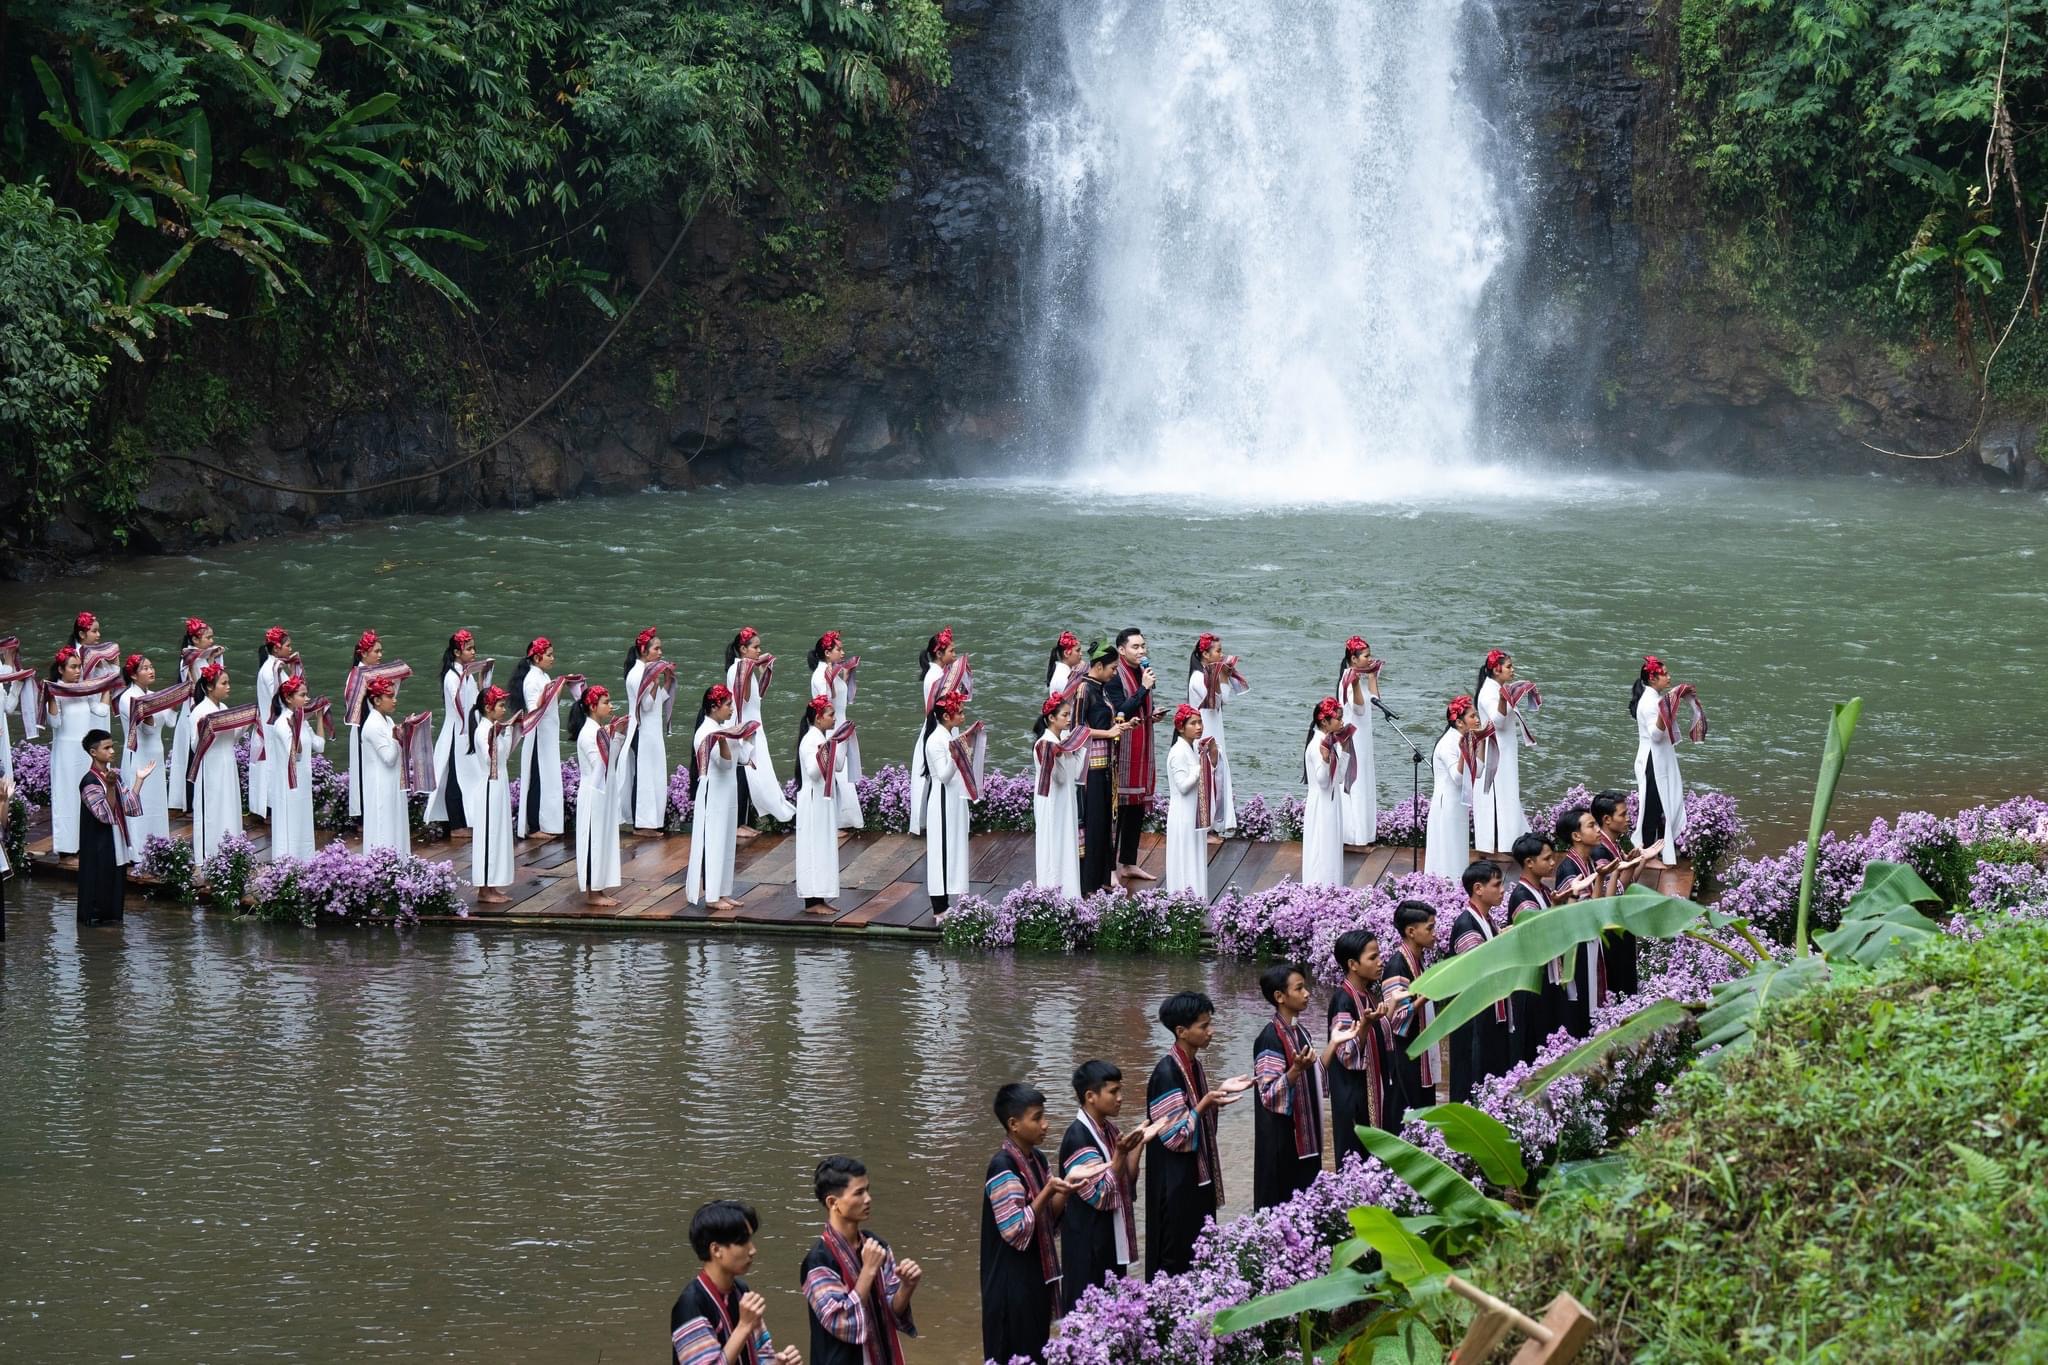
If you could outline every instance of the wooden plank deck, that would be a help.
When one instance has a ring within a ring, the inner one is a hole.
[[[477,906],[465,887],[468,914],[445,923],[510,927],[642,928],[719,926],[834,933],[880,933],[935,937],[938,931],[924,883],[924,840],[919,836],[859,831],[844,836],[841,849],[841,895],[830,909],[806,911],[794,889],[794,837],[773,833],[737,845],[733,911],[716,911],[688,902],[684,892],[691,836],[622,837],[618,907],[587,907],[576,888],[573,838],[521,841],[517,851],[517,878],[508,904]],[[1212,901],[1230,890],[1266,890],[1300,874],[1301,850],[1299,843],[1256,843],[1232,838],[1210,848],[1209,893]],[[986,832],[972,837],[971,886],[974,893],[996,898],[1029,882],[1035,871],[1035,843],[1028,832]],[[1345,851],[1346,884],[1363,889],[1409,871],[1409,849],[1378,845]],[[29,870],[36,876],[76,877],[52,856],[46,815],[29,829]],[[471,854],[467,839],[416,844],[414,852],[425,860],[450,863],[465,878]],[[1148,833],[1141,841],[1140,866],[1163,876],[1164,837]],[[268,832],[261,820],[249,819],[243,832],[261,854],[268,849]],[[173,812],[172,837],[189,838],[189,820]],[[1679,865],[1681,894],[1689,894],[1692,876],[1689,862]],[[144,910],[153,903],[134,892],[130,907]],[[320,831],[322,845],[338,836]]]

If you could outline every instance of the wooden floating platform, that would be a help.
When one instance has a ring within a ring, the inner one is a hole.
[[[414,844],[413,853],[424,861],[452,863],[463,880],[468,914],[439,922],[484,927],[638,929],[736,928],[936,938],[939,931],[925,887],[924,838],[903,834],[855,831],[844,834],[840,852],[842,893],[829,910],[806,912],[794,888],[794,835],[768,834],[737,844],[733,898],[738,908],[720,911],[688,902],[684,889],[692,835],[621,836],[621,885],[610,892],[620,903],[612,907],[587,907],[576,885],[573,836],[520,842],[510,903],[477,906],[466,882],[472,845],[466,838]],[[1208,846],[1211,901],[1233,886],[1244,892],[1264,891],[1300,874],[1301,844],[1229,840]],[[985,832],[971,837],[971,892],[995,900],[1029,882],[1035,871],[1034,836],[1024,832]],[[1410,848],[1376,845],[1345,851],[1346,884],[1363,888],[1410,870]],[[75,878],[75,871],[54,858],[46,814],[30,827],[29,864],[34,875]],[[1163,877],[1164,836],[1147,833],[1141,840],[1140,866]],[[269,844],[266,825],[250,818],[242,832],[263,857]],[[190,821],[174,811],[170,829],[173,838],[190,838]],[[1681,894],[1690,894],[1691,864],[1680,863]],[[320,831],[322,846],[338,836],[358,848],[358,838]],[[146,909],[152,902],[131,890],[130,906]]]

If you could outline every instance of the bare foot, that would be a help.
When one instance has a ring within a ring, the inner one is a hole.
[[[1133,866],[1127,866],[1120,870],[1123,876],[1149,882],[1157,881],[1158,879],[1155,875],[1145,871],[1141,867]]]
[[[805,907],[805,914],[838,914],[837,907],[828,902]]]
[[[738,902],[729,898],[722,898],[711,902],[709,908],[715,910],[723,912],[730,911],[735,911],[740,907]]]
[[[483,888],[478,893],[477,899],[479,904],[503,904],[510,903],[510,897],[493,888]]]
[[[606,908],[615,907],[621,904],[617,898],[601,893],[587,893],[585,897],[586,904],[593,907]]]
[[[743,840],[749,840],[759,837],[759,831],[750,826],[742,826],[736,829],[736,838]]]
[[[1219,846],[1225,842],[1224,836],[1220,834],[1211,832],[1207,837],[1208,844],[1212,846]]]
[[[635,827],[634,834],[640,838],[658,838],[663,836],[664,831],[657,829],[651,829]]]

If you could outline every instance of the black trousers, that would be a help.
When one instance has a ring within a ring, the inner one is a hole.
[[[1117,811],[1117,861],[1120,866],[1134,866],[1138,863],[1140,838],[1149,809],[1148,804],[1119,804]]]
[[[1081,890],[1084,896],[1090,895],[1108,885],[1113,871],[1116,842],[1113,827],[1115,800],[1113,772],[1106,764],[1099,767],[1090,764],[1082,793],[1083,843],[1081,867]]]

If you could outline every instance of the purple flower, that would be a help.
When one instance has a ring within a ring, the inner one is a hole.
[[[12,748],[13,773],[17,795],[32,805],[46,808],[50,799],[50,751],[47,744],[25,741]]]

